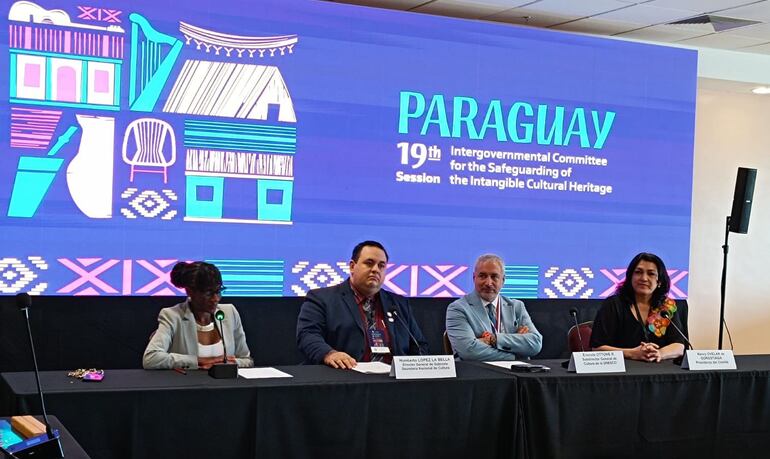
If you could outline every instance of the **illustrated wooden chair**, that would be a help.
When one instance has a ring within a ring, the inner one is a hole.
[[[135,172],[163,173],[164,183],[167,183],[167,169],[176,162],[176,143],[174,133],[171,125],[161,119],[147,118],[140,118],[130,123],[125,131],[122,149],[122,155],[123,161],[131,166],[130,177],[130,182],[133,182]],[[135,151],[129,155],[129,139],[134,139]],[[169,138],[169,149],[164,149]]]

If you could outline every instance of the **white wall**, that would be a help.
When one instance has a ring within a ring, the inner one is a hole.
[[[751,219],[747,235],[730,233],[729,246],[726,310],[726,318],[737,354],[770,353],[770,237],[770,96],[759,96],[744,92],[739,93],[733,88],[725,89],[717,81],[700,78],[697,98],[689,292],[689,327],[693,345],[697,348],[717,348],[720,287],[725,218],[730,213],[737,167],[758,168]],[[725,332],[724,347],[729,349],[729,341]]]

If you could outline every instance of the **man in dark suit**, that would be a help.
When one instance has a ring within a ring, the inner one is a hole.
[[[312,290],[308,293],[299,313],[297,324],[297,346],[305,357],[306,363],[317,364],[323,363],[334,368],[352,369],[358,361],[382,361],[389,363],[393,355],[427,354],[427,343],[414,318],[407,299],[399,295],[381,290],[384,281],[388,258],[385,248],[377,241],[364,241],[354,248],[350,263],[350,277],[340,285]]]

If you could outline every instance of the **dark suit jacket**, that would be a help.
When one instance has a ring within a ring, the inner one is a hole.
[[[312,290],[308,293],[299,313],[297,324],[297,346],[305,357],[305,363],[314,364],[323,363],[323,357],[332,350],[345,352],[357,360],[361,359],[368,344],[365,329],[349,279],[336,286]],[[428,345],[414,318],[407,298],[380,289],[379,295],[385,316],[392,311],[403,320],[394,317],[394,322],[385,320],[390,338],[391,355],[412,355],[428,353]],[[419,349],[407,331],[407,326],[419,345]]]

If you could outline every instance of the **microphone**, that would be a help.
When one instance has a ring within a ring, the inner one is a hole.
[[[223,358],[223,362],[214,364],[208,369],[208,375],[216,379],[233,379],[237,378],[238,372],[237,364],[228,362],[225,341],[222,331],[222,322],[225,317],[225,312],[218,308],[214,315],[214,326],[218,333],[222,342],[224,355]],[[216,321],[220,322],[218,327]]]
[[[32,356],[37,389],[40,400],[43,418],[46,429],[46,433],[47,439],[29,444],[23,449],[24,457],[31,456],[43,458],[64,458],[64,452],[60,440],[58,431],[52,428],[47,416],[36,356],[29,316],[29,311],[32,301],[31,296],[27,293],[18,293],[15,298],[16,306],[24,313]],[[19,455],[23,451],[17,451],[13,454]]]
[[[692,350],[694,349],[687,337],[681,330],[674,322],[671,318],[671,313],[667,310],[661,310],[659,314],[664,318],[669,319],[670,323],[685,341],[689,349]]]
[[[223,363],[227,363],[227,358],[226,345],[225,340],[221,332],[222,322],[224,319],[225,315],[223,311],[218,309],[214,315],[215,321],[215,328],[216,328],[221,340],[222,340],[224,356],[223,357]],[[216,326],[216,321],[219,321],[219,327]]]
[[[416,346],[418,355],[423,355],[421,347],[418,341],[412,333],[408,325],[398,312],[398,307],[394,302],[394,309],[386,313],[392,323],[392,317],[396,317],[401,324],[407,332],[411,340]]]
[[[580,331],[580,327],[577,316],[578,312],[576,308],[572,307],[569,312],[572,317],[575,324],[576,329],[580,345],[581,352],[585,352],[584,344],[583,343],[582,336]]]

